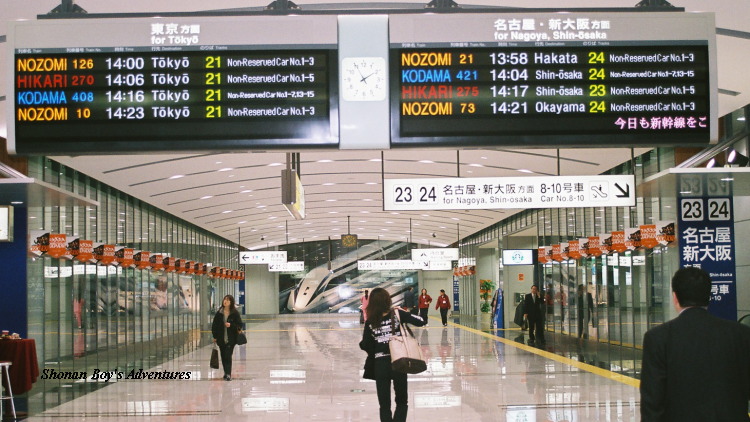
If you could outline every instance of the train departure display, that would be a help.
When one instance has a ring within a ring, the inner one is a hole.
[[[699,25],[684,28],[697,20],[683,22],[683,18],[630,16],[626,19],[616,14],[571,16],[556,15],[503,16],[466,18],[461,26],[467,33],[456,33],[443,25],[444,17],[391,17],[391,109],[393,146],[439,145],[452,146],[473,146],[636,145],[705,144],[715,137],[715,81],[712,77],[713,40],[710,36],[711,24],[703,17]],[[448,34],[430,30],[420,36],[404,28],[439,28]]]
[[[22,153],[81,153],[199,150],[337,146],[337,65],[335,20],[324,16],[327,36],[308,34],[322,26],[305,23],[311,27],[294,32],[288,23],[270,28],[267,16],[264,25],[243,19],[224,22],[144,21],[128,22],[132,32],[140,35],[129,44],[114,37],[118,31],[86,21],[80,26],[82,34],[64,42],[64,46],[34,46],[39,42],[15,42],[13,69],[15,151]],[[284,29],[290,30],[275,40],[270,39]],[[60,29],[46,28],[52,35]]]

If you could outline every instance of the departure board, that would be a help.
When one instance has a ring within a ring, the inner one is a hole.
[[[275,22],[273,16],[262,21],[246,18],[221,21],[168,20],[92,21],[75,22],[80,31],[72,35],[59,27],[66,24],[37,22],[51,36],[59,32],[64,40],[15,39],[13,60],[14,138],[16,152],[34,154],[166,151],[238,150],[262,148],[337,147],[337,66],[335,18],[323,17],[323,23],[313,24],[307,19]],[[123,40],[115,35],[123,31],[137,34]],[[28,32],[26,26],[16,26],[17,32]],[[324,35],[311,33],[322,28]]]
[[[479,16],[459,18],[449,27],[443,16],[417,17],[392,16],[390,59],[392,146],[609,146],[706,144],[716,139],[716,91],[711,20],[704,16],[668,15],[612,14],[563,15],[559,14]]]

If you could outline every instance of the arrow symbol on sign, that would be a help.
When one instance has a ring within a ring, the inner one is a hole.
[[[622,190],[624,189],[617,183],[615,183],[615,187],[622,193],[615,195],[619,198],[628,198],[630,194],[630,185],[628,184],[625,185],[626,189]]]

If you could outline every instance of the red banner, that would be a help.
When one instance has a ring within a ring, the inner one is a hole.
[[[657,231],[656,240],[662,245],[666,245],[670,243],[675,241],[675,223],[671,221],[656,221]]]
[[[67,246],[67,236],[64,234],[56,234],[48,233],[43,236],[42,244],[40,242],[40,250],[44,253],[53,258],[60,258],[68,254]]]
[[[572,240],[568,242],[569,246],[569,250],[568,254],[571,259],[577,260],[581,258],[582,256],[580,253],[580,240]]]
[[[164,258],[163,259],[163,267],[166,272],[174,272],[176,271],[175,264],[176,259],[172,257],[166,257]]]
[[[186,268],[187,261],[184,259],[176,259],[175,262],[175,271],[178,273],[183,273],[187,272],[187,266]]]
[[[542,247],[538,247],[537,257],[540,264],[543,264],[548,262],[551,260],[552,248],[548,246],[544,246]]]
[[[87,262],[93,259],[93,241],[77,238],[69,243],[68,246],[70,254],[74,257],[74,259],[80,262]]]
[[[129,268],[135,264],[134,257],[134,249],[130,248],[120,247],[115,252],[115,258],[122,268]]]
[[[612,231],[611,234],[611,250],[615,252],[621,253],[627,250],[625,243],[625,231]]]
[[[185,272],[188,274],[194,274],[195,272],[195,262],[193,261],[185,261],[184,264]]]
[[[641,247],[641,233],[639,228],[628,228],[624,230],[625,234],[625,243],[626,249],[632,251],[640,247]]]
[[[160,270],[163,268],[163,256],[160,254],[150,255],[149,261],[151,265],[151,269],[155,271]]]
[[[603,252],[600,246],[600,236],[592,236],[587,238],[586,246],[585,250],[588,255],[596,257],[600,256]]]
[[[599,248],[602,254],[609,254],[612,249],[612,233],[603,233],[599,235]]]
[[[147,269],[151,267],[151,264],[149,259],[150,255],[149,251],[138,251],[133,257],[136,268],[141,269]]]
[[[109,244],[98,244],[93,248],[94,257],[100,264],[104,265],[108,265],[112,264],[115,260],[115,245]]]

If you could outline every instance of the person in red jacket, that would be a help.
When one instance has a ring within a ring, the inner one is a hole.
[[[436,309],[439,309],[440,311],[443,326],[447,326],[447,318],[448,312],[451,306],[448,296],[446,294],[444,289],[440,289],[440,295],[437,300],[436,305]]]
[[[432,297],[427,294],[427,290],[423,288],[420,295],[418,299],[418,303],[419,313],[420,317],[426,322],[425,326],[427,325],[428,317],[428,312],[429,306],[432,301]]]

